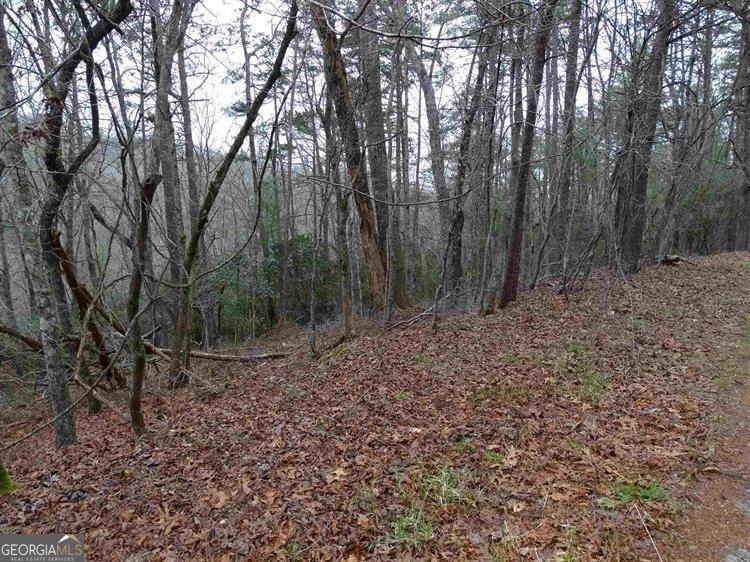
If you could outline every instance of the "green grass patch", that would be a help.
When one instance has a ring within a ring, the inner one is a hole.
[[[437,360],[433,357],[421,354],[413,356],[413,361],[416,363],[426,367],[431,367],[437,364]]]
[[[484,462],[494,466],[502,466],[505,462],[505,455],[496,451],[489,450],[484,453],[483,458]]]
[[[577,341],[570,345],[569,352],[574,357],[578,359],[587,359],[591,351],[590,345],[585,341]]]
[[[392,532],[393,540],[403,548],[408,550],[412,550],[420,547],[434,538],[434,531],[432,523],[425,514],[423,509],[419,506],[413,504],[410,508],[398,517],[392,524]]]
[[[647,327],[645,319],[638,318],[628,314],[626,321],[626,329],[632,332],[639,333],[644,331]]]
[[[742,383],[748,376],[748,366],[747,361],[750,360],[750,318],[744,322],[744,330],[738,341],[739,353],[739,358],[731,358],[729,364],[725,363],[723,368],[719,372],[714,379],[720,391],[725,392]]]
[[[649,502],[663,500],[666,496],[666,492],[659,482],[651,482],[645,485],[640,484],[636,482],[615,482],[612,486],[613,495],[615,500],[621,504],[628,504],[637,501],[645,501]]]
[[[363,485],[360,485],[355,491],[353,499],[353,504],[358,510],[372,515],[377,512],[378,504],[377,498],[371,487]]]
[[[560,562],[579,562],[580,559],[577,553],[577,550],[575,545],[578,540],[579,534],[578,528],[574,525],[564,524],[562,528],[564,532],[567,545],[564,551],[559,551],[555,557],[555,561]]]
[[[476,448],[474,439],[471,437],[462,437],[454,446],[454,451],[459,454],[466,454],[474,452]]]
[[[318,435],[325,436],[327,432],[333,424],[333,420],[327,417],[321,417],[316,420],[316,428]]]
[[[455,469],[449,466],[444,466],[439,470],[423,477],[421,481],[421,487],[422,495],[425,500],[436,504],[440,506],[455,505],[471,505],[473,502],[471,496],[467,493],[466,484],[467,475],[465,471]]]
[[[557,561],[562,562],[579,562],[579,559],[574,550],[573,551],[570,547],[558,557],[556,559]]]
[[[287,554],[287,559],[294,562],[301,560],[302,548],[299,542],[295,540],[288,544],[285,549]]]
[[[744,334],[741,338],[740,342],[740,346],[743,353],[746,357],[750,357],[750,319],[745,320],[745,327]]]
[[[484,385],[475,390],[470,399],[475,403],[487,401],[506,401],[523,402],[527,400],[529,396],[529,390],[522,388],[512,387],[501,385]]]
[[[502,542],[492,542],[489,547],[489,551],[491,558],[493,562],[509,562],[511,559],[511,554],[508,547]]]
[[[581,368],[577,374],[577,378],[580,385],[580,396],[582,400],[591,403],[597,402],[601,399],[603,394],[607,389],[609,385],[609,378],[600,372],[591,368],[590,366],[586,365]]]
[[[591,454],[589,448],[585,442],[581,440],[571,438],[566,441],[569,448],[578,452],[585,455]]]
[[[298,397],[302,395],[302,390],[296,385],[292,383],[284,385],[282,390],[283,394],[290,398],[294,398]]]
[[[586,341],[576,341],[570,345],[567,352],[557,366],[557,372],[572,383],[572,375],[578,386],[578,395],[581,400],[592,404],[598,402],[603,396],[609,386],[610,379],[594,366],[591,359],[592,351],[591,347]]]
[[[537,369],[541,369],[547,366],[547,360],[545,356],[541,354],[534,354],[531,359],[531,363],[533,367]]]
[[[505,362],[510,365],[518,365],[521,363],[521,359],[515,354],[511,353],[508,353],[505,358]]]

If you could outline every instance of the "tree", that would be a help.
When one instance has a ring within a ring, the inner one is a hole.
[[[675,0],[658,0],[659,12],[656,31],[650,52],[634,61],[628,87],[627,112],[624,135],[624,146],[615,162],[612,180],[616,194],[615,222],[620,248],[618,253],[626,273],[635,273],[639,268],[646,216],[646,198],[649,176],[649,168],[660,107],[663,72],[675,15]]]
[[[311,5],[310,9],[323,51],[326,81],[329,94],[333,100],[352,190],[360,221],[360,231],[369,281],[372,305],[375,310],[383,310],[386,305],[386,273],[385,255],[378,239],[376,219],[370,195],[367,177],[360,147],[360,135],[357,125],[345,65],[341,54],[339,39],[334,31],[330,26],[324,9],[317,5]]]
[[[446,241],[451,222],[450,203],[450,194],[448,190],[445,172],[445,156],[442,141],[443,136],[440,125],[439,112],[436,101],[434,86],[421,58],[418,58],[411,42],[407,42],[407,53],[419,81],[424,98],[429,138],[431,167],[435,189],[439,200],[438,205],[440,219],[441,239]]]
[[[552,223],[553,235],[556,242],[555,261],[564,262],[567,251],[567,231],[570,209],[570,192],[573,176],[575,129],[576,95],[578,88],[578,56],[582,0],[573,0],[571,9],[568,39],[568,49],[566,59],[563,110],[563,141],[561,165],[557,190],[557,207],[552,217]],[[564,270],[564,266],[558,269]]]
[[[173,84],[172,71],[175,55],[181,48],[184,36],[197,0],[174,0],[171,12],[163,17],[159,0],[150,0],[154,61],[154,71],[156,83],[156,97],[152,143],[153,156],[150,165],[150,175],[154,175],[161,171],[165,201],[167,244],[169,259],[170,280],[174,285],[182,281],[182,255],[181,242],[184,231],[174,126],[170,101],[170,92]]]
[[[463,275],[462,258],[462,232],[465,220],[462,200],[467,173],[469,153],[471,143],[474,121],[481,101],[490,48],[482,48],[473,90],[463,115],[462,130],[458,150],[454,194],[455,200],[453,214],[449,231],[450,261],[450,272],[448,290],[453,291],[458,289]],[[491,27],[488,33],[479,34],[479,44],[486,40],[489,45],[493,45],[496,34],[495,27]]]
[[[1,175],[7,187],[6,193],[16,193],[16,222],[23,267],[26,274],[29,299],[29,306],[32,311],[37,311],[36,288],[40,280],[32,281],[32,275],[38,275],[39,269],[28,264],[38,264],[40,260],[35,229],[36,214],[33,204],[33,188],[27,164],[23,154],[17,109],[18,105],[15,82],[12,70],[14,66],[5,23],[6,7],[0,3],[0,105],[3,109],[0,118],[0,161]]]
[[[527,91],[527,106],[522,139],[519,165],[508,251],[508,257],[501,294],[498,305],[502,308],[517,298],[523,240],[524,218],[527,191],[530,178],[539,95],[543,77],[548,43],[557,0],[551,0],[545,3],[540,16],[534,40],[534,51]]]
[[[148,240],[149,224],[151,206],[156,189],[162,178],[158,175],[148,177],[141,188],[138,200],[137,228],[132,253],[132,267],[127,310],[128,318],[131,324],[130,343],[133,359],[133,372],[130,390],[130,410],[132,427],[136,435],[140,435],[146,432],[146,423],[141,407],[141,397],[146,365],[145,349],[140,318],[140,311],[141,291],[145,266]]]
[[[728,226],[729,250],[750,248],[750,97],[750,10],[746,7],[739,14],[741,18],[741,38],[736,77],[736,85],[737,91],[735,101],[733,105],[737,118],[732,142],[735,166],[739,170],[741,179],[736,198],[740,202],[732,207],[738,210]]]
[[[288,49],[296,33],[296,27],[298,8],[296,0],[292,0],[285,30],[274,62],[264,84],[251,103],[249,101],[242,126],[233,141],[229,149],[223,157],[213,176],[199,210],[186,250],[183,265],[185,281],[182,286],[178,317],[173,336],[171,354],[170,375],[175,382],[185,380],[184,366],[187,360],[187,340],[189,315],[192,305],[192,290],[194,270],[197,263],[200,241],[208,224],[209,216],[229,171],[247,136],[265,100],[276,82],[281,76],[282,65]]]
[[[39,289],[40,330],[42,338],[49,390],[49,399],[52,409],[57,444],[61,447],[74,443],[76,439],[75,427],[71,409],[65,370],[63,364],[57,320],[54,316],[50,288],[55,286],[62,287],[61,265],[54,249],[55,228],[61,205],[73,178],[100,141],[98,99],[95,91],[93,53],[98,44],[130,14],[133,8],[129,0],[119,0],[109,12],[102,15],[92,27],[82,9],[78,13],[81,25],[86,31],[82,39],[62,57],[51,87],[53,95],[49,100],[44,121],[47,126],[44,162],[50,178],[48,190],[43,200],[39,220],[39,232],[42,259],[46,280]],[[87,145],[66,165],[61,156],[61,147],[65,105],[77,68],[84,61],[86,65],[86,76],[92,120],[92,135]]]
[[[377,221],[378,239],[381,248],[386,248],[388,235],[388,208],[390,179],[389,175],[388,156],[386,149],[385,129],[382,105],[381,68],[378,35],[360,29],[357,33],[358,41],[358,57],[361,68],[361,89],[363,101],[365,134],[371,182]],[[376,21],[375,3],[368,0],[360,0],[361,15],[372,27]]]

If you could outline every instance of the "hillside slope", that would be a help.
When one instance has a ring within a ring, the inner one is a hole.
[[[146,416],[152,432],[143,440],[133,440],[128,425],[110,411],[96,416],[79,413],[79,446],[55,452],[50,432],[42,432],[2,456],[21,488],[0,500],[0,532],[84,532],[89,560],[348,560],[412,558],[459,560],[657,560],[656,550],[679,549],[698,486],[728,469],[716,455],[716,445],[742,420],[720,415],[730,393],[740,392],[750,370],[750,253],[735,253],[700,259],[693,265],[649,266],[627,284],[611,276],[595,280],[568,301],[543,289],[524,294],[510,309],[486,318],[464,316],[447,319],[435,333],[424,325],[351,341],[316,363],[270,362],[255,366],[235,366],[222,392],[196,388],[146,397]],[[706,544],[694,559],[721,554],[724,544]],[[1,435],[6,444],[29,428],[21,425]],[[198,366],[210,387],[212,365]]]

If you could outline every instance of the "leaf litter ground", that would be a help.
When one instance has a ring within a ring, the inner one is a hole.
[[[711,502],[713,480],[737,469],[721,444],[737,437],[737,416],[750,416],[746,407],[726,416],[728,395],[746,390],[750,351],[750,253],[734,253],[699,259],[695,265],[649,266],[628,283],[603,275],[567,301],[545,289],[526,293],[508,310],[485,318],[457,316],[444,320],[435,333],[427,326],[413,326],[351,340],[319,360],[299,359],[248,366],[195,363],[203,382],[193,388],[168,393],[153,386],[145,404],[151,434],[135,441],[128,426],[114,413],[78,414],[79,445],[56,452],[50,431],[42,432],[4,455],[6,467],[21,487],[0,499],[0,532],[84,532],[89,560],[383,560],[406,559],[483,560],[655,560],[669,552],[674,560],[720,555],[722,547],[742,547],[741,521],[720,544],[702,546],[699,555],[685,553],[686,522],[718,526],[716,516],[701,517],[701,500]],[[23,434],[44,412],[28,409],[29,425],[15,424],[1,436],[6,443]],[[750,475],[737,474],[738,486]]]

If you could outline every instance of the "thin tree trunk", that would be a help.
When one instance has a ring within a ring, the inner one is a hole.
[[[132,265],[127,312],[130,325],[130,345],[133,358],[133,370],[129,404],[133,431],[137,436],[146,433],[146,425],[141,406],[142,389],[145,376],[146,354],[143,338],[141,321],[139,317],[140,302],[148,240],[149,221],[151,205],[155,191],[162,178],[158,175],[148,177],[141,188],[138,200],[138,220],[132,258]]]
[[[558,0],[551,0],[545,4],[540,17],[535,39],[534,54],[527,92],[527,108],[521,145],[520,164],[518,171],[518,182],[516,190],[507,261],[499,305],[502,309],[517,298],[523,240],[524,218],[527,191],[531,172],[538,100],[546,61],[547,45],[551,32],[555,9]]]
[[[57,445],[61,447],[74,443],[76,439],[74,419],[70,407],[70,400],[57,327],[52,311],[51,288],[56,285],[63,286],[59,262],[53,248],[53,238],[59,210],[72,179],[99,143],[99,123],[98,102],[94,86],[94,74],[92,53],[101,40],[130,14],[132,6],[129,0],[119,0],[112,11],[87,30],[85,39],[63,57],[54,86],[56,103],[47,104],[46,122],[48,129],[44,160],[50,179],[48,191],[42,204],[42,210],[39,221],[39,231],[43,267],[49,283],[43,283],[39,301],[40,309],[40,324],[49,388],[49,398],[52,408]],[[62,161],[60,148],[65,104],[77,68],[83,60],[87,61],[86,73],[92,117],[91,139],[66,168]]]
[[[16,193],[17,210],[14,222],[16,226],[19,240],[19,247],[28,291],[30,311],[33,315],[37,313],[36,287],[43,282],[39,266],[40,258],[36,232],[34,227],[37,215],[34,200],[33,188],[27,163],[24,157],[21,143],[16,106],[17,100],[14,77],[12,71],[14,65],[5,26],[5,6],[0,2],[0,106],[4,108],[0,120],[0,166],[3,170],[4,189],[6,193]]]
[[[187,381],[182,362],[186,348],[186,341],[189,312],[192,305],[192,288],[194,268],[198,262],[200,241],[208,223],[209,215],[232,165],[244,142],[264,102],[275,83],[281,76],[282,65],[289,46],[296,33],[296,25],[298,8],[296,0],[292,0],[286,28],[272,68],[262,88],[248,107],[244,122],[215,172],[199,210],[195,226],[192,230],[189,242],[187,246],[183,265],[186,282],[182,285],[178,316],[173,336],[171,359],[169,376],[177,384],[182,384]]]
[[[573,156],[575,124],[575,110],[576,94],[578,86],[578,54],[582,0],[573,0],[570,17],[568,48],[566,60],[566,71],[563,107],[563,143],[561,167],[559,175],[556,212],[553,214],[552,231],[554,254],[554,262],[562,263],[565,251],[570,205],[569,201],[573,170]]]
[[[422,60],[417,56],[411,43],[407,42],[407,54],[417,75],[424,98],[426,119],[428,123],[428,131],[431,167],[435,189],[439,200],[438,207],[440,219],[441,241],[446,240],[451,223],[450,196],[445,175],[445,157],[442,142],[443,136],[440,125],[439,113],[435,97],[435,92],[432,80],[426,69]]]
[[[465,219],[463,209],[463,202],[462,198],[469,164],[469,154],[475,117],[481,100],[490,49],[485,47],[480,54],[477,73],[471,97],[463,116],[462,133],[459,143],[454,191],[455,202],[451,224],[449,241],[450,251],[450,261],[448,285],[448,292],[458,291],[463,276],[462,255],[462,234]],[[492,46],[496,33],[494,26],[489,34],[480,34],[479,43],[486,41]]]
[[[163,177],[164,207],[170,279],[173,284],[182,283],[182,239],[184,232],[174,127],[170,102],[170,92],[172,85],[172,72],[174,57],[180,47],[195,4],[196,0],[175,1],[169,16],[163,19],[160,10],[159,0],[150,0],[152,29],[154,50],[154,68],[156,79],[156,98],[152,147],[153,153],[149,174],[153,176],[160,170]]]
[[[409,156],[408,97],[404,81],[405,68],[403,57],[403,45],[398,45],[394,54],[394,74],[396,106],[396,127],[397,133],[395,141],[398,155],[397,159],[396,182],[395,189],[390,189],[389,200],[395,204],[388,210],[389,246],[389,303],[394,303],[398,308],[405,309],[411,305],[407,292],[407,277],[406,258],[401,228],[402,222],[402,207],[397,203],[409,199]]]
[[[734,164],[738,170],[741,180],[735,190],[736,194],[733,198],[738,199],[737,212],[738,219],[736,229],[731,232],[728,244],[737,249],[750,249],[750,10],[746,8],[741,14],[742,18],[740,49],[736,82],[739,87],[734,104],[736,116],[736,129],[734,137]]]
[[[13,329],[17,328],[16,316],[11,289],[11,272],[8,260],[5,232],[4,214],[2,208],[0,208],[0,307],[2,307],[2,315],[3,321]],[[4,164],[0,161],[0,178],[4,172]]]

